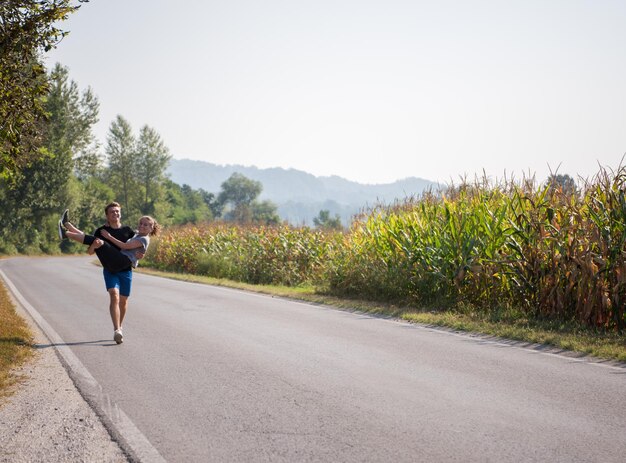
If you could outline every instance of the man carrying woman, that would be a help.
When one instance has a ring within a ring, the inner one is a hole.
[[[91,256],[95,253],[102,264],[105,285],[110,298],[109,310],[114,329],[114,339],[117,344],[123,343],[122,324],[126,314],[132,285],[132,269],[137,266],[139,259],[143,258],[148,248],[150,236],[157,235],[161,227],[151,216],[143,216],[139,222],[139,228],[137,232],[121,223],[121,206],[114,201],[105,207],[106,223],[95,231],[93,235],[87,235],[69,222],[67,209],[59,222],[59,235],[62,239],[66,237],[73,240],[89,246],[88,252]]]

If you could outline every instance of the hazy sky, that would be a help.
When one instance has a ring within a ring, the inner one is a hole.
[[[232,0],[226,1],[92,0],[60,26],[72,33],[49,56],[48,65],[61,61],[81,88],[91,87],[102,105],[96,134],[104,142],[110,123],[118,113],[130,121],[136,133],[146,124],[158,130],[175,158],[200,159],[215,163],[294,168],[318,175],[336,175],[364,183],[385,183],[410,176],[445,182],[485,172],[492,177],[530,172],[542,180],[560,165],[559,173],[588,177],[598,172],[598,164],[616,169],[626,151],[626,0],[405,0]]]

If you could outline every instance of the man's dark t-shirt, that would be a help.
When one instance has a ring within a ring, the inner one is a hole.
[[[118,271],[129,270],[133,270],[127,257],[120,253],[105,252],[103,247],[96,249],[95,252],[102,264],[104,268],[114,273]],[[119,248],[103,237],[101,231],[104,230],[108,231],[112,236],[120,241],[125,242],[127,241],[135,235],[135,231],[131,228],[127,226],[123,226],[120,228],[115,228],[105,225],[98,228],[94,233],[94,237],[101,239],[119,251]]]

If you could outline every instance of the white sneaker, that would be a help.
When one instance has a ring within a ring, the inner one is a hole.
[[[122,330],[120,329],[114,331],[114,340],[117,344],[121,344],[123,341],[123,337]]]

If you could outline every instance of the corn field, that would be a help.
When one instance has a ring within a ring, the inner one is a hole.
[[[156,243],[155,250],[148,255],[151,265],[166,270],[200,274],[218,278],[225,278],[255,284],[268,284],[294,286],[318,281],[325,263],[334,247],[341,245],[344,236],[340,233],[330,234],[306,228],[295,228],[284,225],[276,227],[258,226],[241,227],[222,223],[212,223],[201,226],[187,226],[167,229]]]
[[[443,192],[432,192],[389,206],[380,206],[354,221],[349,231],[342,233],[287,227],[238,227],[222,224],[170,229],[158,242],[157,250],[150,257],[154,265],[166,269],[197,273],[255,283],[295,285],[310,283],[335,295],[406,304],[436,309],[447,309],[469,304],[483,311],[512,307],[536,318],[571,320],[608,330],[622,330],[625,324],[626,282],[626,170],[622,168],[615,172],[602,171],[575,192],[565,192],[552,186],[538,186],[531,180],[493,184],[486,181],[450,186]]]

